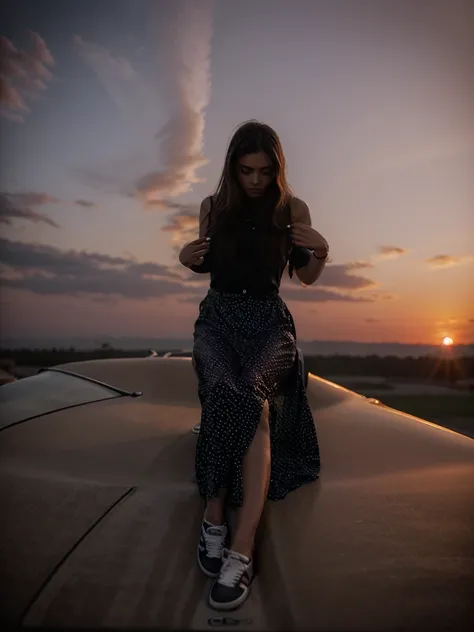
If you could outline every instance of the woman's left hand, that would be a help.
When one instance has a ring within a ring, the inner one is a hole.
[[[329,248],[327,241],[320,233],[308,225],[300,222],[296,222],[291,225],[291,236],[293,244],[297,246],[313,250],[318,257],[321,257],[327,255]]]

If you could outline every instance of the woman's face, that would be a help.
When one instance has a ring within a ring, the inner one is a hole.
[[[246,155],[240,158],[237,167],[237,173],[239,181],[246,194],[250,197],[255,198],[262,196],[274,178],[274,172],[270,159],[267,154],[261,152]]]

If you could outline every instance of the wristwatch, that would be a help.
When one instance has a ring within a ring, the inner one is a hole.
[[[317,256],[314,250],[311,251],[314,257],[318,260],[324,260],[328,258],[329,250],[326,250],[326,254],[323,256]]]

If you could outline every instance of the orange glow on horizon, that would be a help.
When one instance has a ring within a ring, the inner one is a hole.
[[[449,336],[445,336],[442,342],[443,346],[452,346],[454,343],[453,339],[450,337]]]

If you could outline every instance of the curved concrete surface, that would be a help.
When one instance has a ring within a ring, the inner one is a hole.
[[[169,629],[225,629],[230,626],[209,626],[209,619],[221,616],[205,604],[210,582],[199,573],[195,560],[197,536],[203,509],[193,478],[195,438],[190,429],[200,419],[195,377],[189,359],[147,358],[74,363],[61,367],[127,390],[143,391],[142,398],[121,397],[50,414],[6,429],[0,435],[0,475],[2,508],[6,508],[6,533],[1,543],[1,610],[8,621],[30,625],[116,627],[165,627]],[[474,442],[465,436],[367,402],[365,398],[311,375],[307,388],[321,447],[322,467],[320,480],[290,494],[283,502],[268,502],[259,536],[258,559],[259,571],[250,599],[229,617],[252,620],[239,626],[249,630],[406,630],[470,629],[473,556]]]

